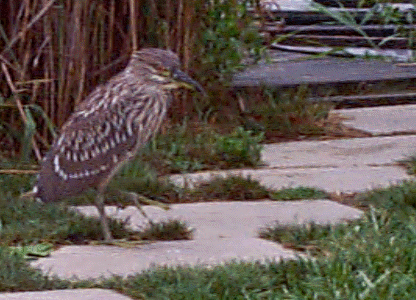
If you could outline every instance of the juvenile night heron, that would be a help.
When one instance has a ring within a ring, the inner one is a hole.
[[[179,69],[180,65],[178,56],[170,51],[151,48],[147,48],[134,52],[126,68],[103,85],[97,87],[76,109],[63,126],[59,135],[53,143],[42,163],[38,178],[33,190],[34,196],[43,202],[57,201],[80,194],[89,188],[95,188],[98,193],[95,203],[99,212],[104,237],[106,241],[111,241],[112,237],[104,209],[104,194],[108,184],[120,168],[134,157],[140,148],[146,144],[154,133],[158,131],[173,98],[172,91],[181,88],[192,88],[204,92],[200,85]]]

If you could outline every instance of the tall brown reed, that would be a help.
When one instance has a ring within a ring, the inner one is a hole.
[[[195,59],[195,55],[201,55],[201,36],[205,26],[204,16],[211,6],[228,1],[182,0],[82,0],[1,0],[0,5],[0,62],[10,74],[17,91],[12,91],[10,85],[5,80],[5,72],[0,72],[0,127],[11,129],[5,133],[0,131],[0,140],[2,145],[14,147],[19,144],[19,131],[25,127],[25,118],[17,105],[20,98],[26,114],[30,114],[36,120],[37,130],[33,136],[35,144],[42,149],[47,148],[52,135],[52,123],[59,128],[65,121],[74,108],[94,87],[107,79],[124,67],[132,50],[146,46],[163,47],[176,51],[180,56],[187,71],[202,62]],[[180,107],[180,112],[185,113],[193,104],[184,98]],[[232,0],[229,5],[236,5],[237,1]]]

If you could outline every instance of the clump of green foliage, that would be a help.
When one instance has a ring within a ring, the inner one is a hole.
[[[219,134],[213,129],[208,127],[200,130],[191,128],[187,126],[181,126],[169,131],[165,134],[159,136],[138,156],[137,160],[148,163],[162,174],[192,172],[203,170],[238,168],[245,167],[255,167],[260,163],[262,147],[260,143],[263,139],[263,134],[244,130],[243,128],[239,127],[229,134]],[[124,170],[124,174],[129,173],[135,162]]]

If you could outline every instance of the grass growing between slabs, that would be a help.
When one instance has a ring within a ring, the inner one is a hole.
[[[68,208],[68,204],[93,204],[94,193],[88,193],[71,201],[44,205],[27,199],[20,199],[19,195],[33,184],[33,177],[26,175],[0,175],[0,245],[14,246],[18,245],[23,246],[43,244],[83,244],[103,239],[99,219],[82,215]],[[121,188],[151,197],[156,200],[167,203],[203,202],[208,201],[258,200],[267,198],[277,200],[323,198],[326,194],[322,191],[310,188],[299,187],[277,191],[267,189],[254,179],[237,176],[222,178],[218,177],[201,184],[194,189],[179,188],[168,181],[160,180],[150,172],[147,176],[125,177],[124,181],[116,180],[112,189]],[[116,239],[151,240],[167,240],[190,239],[192,234],[188,227],[185,223],[173,220],[150,225],[139,232],[133,232],[127,228],[127,221],[121,221],[110,218],[110,229]],[[131,205],[132,203],[116,194],[112,194],[110,189],[107,198],[107,204]],[[35,250],[31,252],[40,252]]]
[[[310,252],[314,257],[300,257],[294,260],[277,262],[259,262],[242,263],[234,262],[219,266],[209,267],[193,267],[157,268],[123,278],[115,276],[97,281],[77,281],[70,283],[56,279],[48,279],[29,267],[17,254],[11,254],[10,250],[0,249],[0,290],[31,290],[74,287],[92,287],[109,288],[137,299],[414,299],[416,295],[414,287],[416,280],[416,182],[405,182],[403,184],[358,195],[362,204],[366,203],[368,208],[362,219],[347,223],[333,226],[312,225],[296,227],[286,227],[272,226],[261,233],[266,237],[283,243],[297,249]]]

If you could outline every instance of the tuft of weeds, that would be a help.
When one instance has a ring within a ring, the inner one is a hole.
[[[301,225],[297,224],[289,224],[291,225],[276,223],[276,224],[263,228],[259,232],[259,237],[262,238],[274,241],[281,244],[285,247],[300,251],[308,251],[312,254],[318,254],[316,253],[323,250],[319,248],[319,241],[329,237],[335,227],[335,226],[328,224],[323,224],[309,223]],[[340,226],[336,229],[339,230]]]
[[[122,196],[117,190],[121,190],[133,192],[145,196],[150,199],[165,203],[187,203],[209,201],[244,201],[268,199],[275,200],[328,199],[330,197],[325,191],[311,187],[284,188],[280,190],[270,189],[264,186],[258,181],[249,176],[245,177],[240,175],[218,176],[212,177],[209,181],[201,182],[191,189],[187,187],[180,187],[174,184],[166,177],[148,176],[140,177],[130,177],[130,175],[124,175],[114,179],[110,186],[109,190],[106,194],[106,204],[111,204],[121,206],[125,206],[134,204],[129,199]],[[70,200],[71,205],[93,204],[94,193],[88,193]]]
[[[267,198],[269,194],[269,190],[260,184],[259,181],[255,180],[250,177],[232,176],[226,177],[215,177],[209,181],[199,184],[195,189],[190,192],[190,196],[195,199],[212,200],[250,200],[254,200]]]
[[[324,199],[329,197],[328,193],[320,189],[315,188],[311,187],[297,187],[293,188],[286,188],[276,191],[271,192],[269,196],[273,200],[289,200],[310,199]]]
[[[185,222],[177,220],[167,220],[169,221],[164,221],[156,223],[150,224],[140,232],[139,236],[141,240],[148,240],[153,241],[157,240],[159,241],[184,240],[188,240],[192,239],[193,229],[188,226]]]
[[[416,173],[416,155],[411,155],[413,156],[410,156],[405,159],[398,161],[398,164],[404,167],[409,175],[415,175]]]

